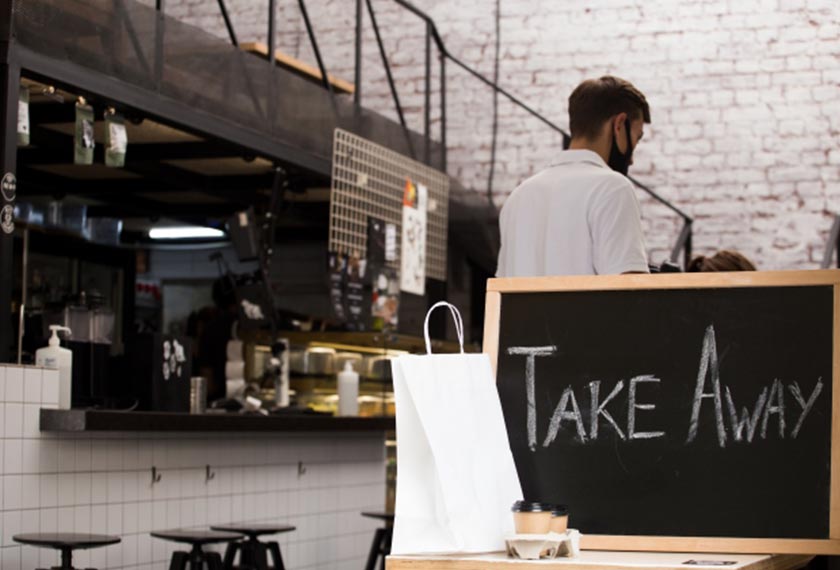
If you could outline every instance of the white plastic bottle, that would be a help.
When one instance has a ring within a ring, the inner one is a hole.
[[[68,327],[57,325],[50,325],[51,335],[48,342],[48,346],[36,350],[36,366],[59,370],[59,396],[58,409],[71,409],[72,387],[72,350],[60,347],[60,340],[57,334],[58,330],[65,331],[70,335],[71,331]]]
[[[337,374],[338,394],[338,416],[354,416],[358,415],[359,374],[353,370],[352,362],[346,361],[344,365],[344,369]]]

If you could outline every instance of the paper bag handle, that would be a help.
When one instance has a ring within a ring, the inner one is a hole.
[[[460,313],[454,305],[445,301],[440,301],[435,304],[429,309],[425,318],[424,327],[424,333],[427,355],[432,353],[430,337],[429,336],[429,321],[431,313],[437,308],[445,306],[449,309],[454,321],[460,347],[460,352],[464,354],[464,346],[463,323]]]

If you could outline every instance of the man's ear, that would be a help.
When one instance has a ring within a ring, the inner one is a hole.
[[[619,135],[620,131],[624,126],[627,118],[627,113],[623,112],[613,117],[613,126],[612,124],[613,133],[617,136]]]

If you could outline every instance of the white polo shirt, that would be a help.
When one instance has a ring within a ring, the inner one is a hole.
[[[633,186],[627,178],[611,169],[596,152],[588,150],[565,150],[555,165],[535,175],[518,186],[507,199],[500,213],[501,247],[498,260],[497,277],[568,275],[617,274],[628,272],[648,272],[648,267],[640,220],[640,210]]]

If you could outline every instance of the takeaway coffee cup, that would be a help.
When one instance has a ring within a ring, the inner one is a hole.
[[[545,503],[535,502],[530,502],[522,500],[515,502],[511,509],[513,513],[515,528],[517,534],[545,534],[549,532],[551,524],[553,506]]]
[[[566,532],[568,524],[568,508],[564,505],[554,505],[551,510],[550,531],[555,533],[562,534]]]

